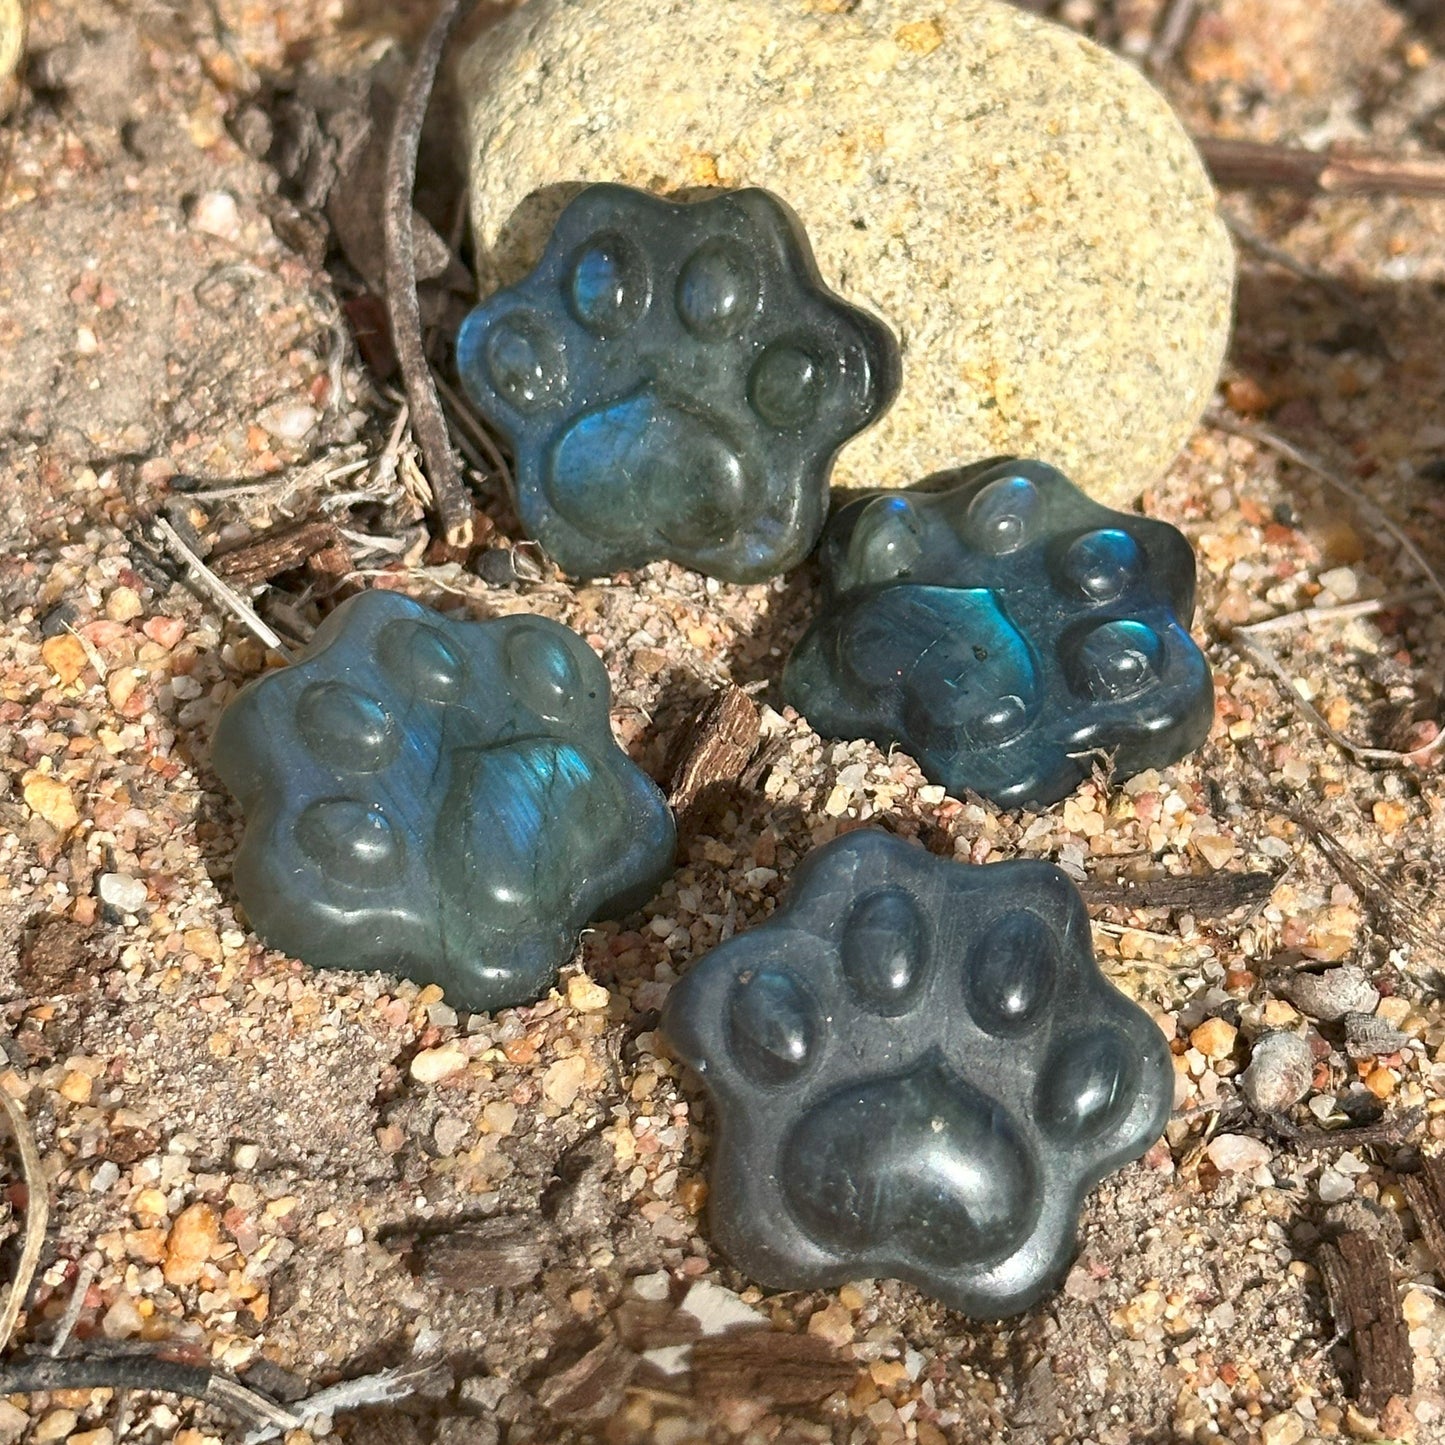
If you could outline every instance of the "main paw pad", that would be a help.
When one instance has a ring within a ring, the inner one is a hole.
[[[247,811],[247,828],[233,868],[236,891],[260,937],[316,967],[390,971],[442,985],[453,1003],[480,1010],[530,1002],[547,989],[587,920],[640,907],[670,868],[675,843],[672,817],[659,791],[615,745],[609,726],[609,686],[602,663],[576,633],[547,619],[525,615],[487,622],[455,622],[391,591],[370,591],[345,602],[322,624],[301,660],[248,686],[222,714],[213,745],[213,766]]]
[[[1060,869],[1025,860],[978,867],[942,860],[885,832],[862,829],[819,849],[798,869],[790,896],[766,923],[717,947],[673,988],[662,1023],[678,1054],[701,1075],[717,1110],[710,1215],[715,1243],[751,1278],[778,1289],[823,1287],[866,1276],[895,1277],[976,1318],[997,1318],[1024,1310],[1056,1282],[1068,1263],[1082,1198],[1102,1176],[1143,1152],[1162,1130],[1172,1099],[1173,1073],[1164,1039],[1147,1015],[1102,978],[1092,956],[1088,919],[1079,895]]]
[[[915,757],[927,776],[955,792],[974,790],[1006,806],[1045,805],[1066,795],[1105,757],[1119,778],[1174,762],[1204,742],[1214,714],[1209,666],[1187,631],[1193,610],[1195,563],[1186,539],[1168,524],[1110,510],[1092,501],[1049,465],[1010,459],[937,492],[894,492],[863,498],[842,508],[827,527],[821,550],[830,603],[793,653],[784,674],[784,695],[821,735],[899,744]]]
[[[524,525],[565,571],[596,576],[664,557],[730,581],[756,581],[785,571],[808,555],[823,524],[830,464],[843,443],[881,415],[898,388],[897,345],[884,325],[823,287],[799,220],[768,192],[749,188],[693,204],[673,204],[619,185],[593,185],[580,192],[559,218],[540,263],[523,281],[492,296],[470,313],[457,340],[458,368],[470,397],[513,448],[517,505]]]

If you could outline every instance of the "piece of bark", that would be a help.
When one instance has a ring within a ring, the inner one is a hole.
[[[1221,917],[1247,906],[1253,906],[1268,898],[1276,882],[1275,875],[1266,871],[1219,873],[1203,877],[1164,876],[1136,881],[1105,882],[1089,881],[1080,885],[1080,891],[1088,905],[1182,909],[1202,918]]]
[[[306,575],[322,598],[338,602],[364,589],[361,580],[355,573],[355,562],[346,540],[338,535],[334,541],[312,553],[305,563]]]
[[[1356,1360],[1351,1392],[1367,1412],[1376,1416],[1394,1395],[1408,1396],[1414,1389],[1413,1352],[1399,1302],[1389,1255],[1377,1237],[1360,1231],[1350,1231],[1320,1246],[1317,1257],[1337,1331],[1349,1341]]]
[[[843,1357],[820,1336],[753,1329],[698,1340],[691,1349],[690,1364],[694,1393],[700,1398],[738,1397],[762,1400],[779,1405],[802,1405],[815,1403],[840,1390],[850,1390],[858,1375],[859,1365]]]
[[[1429,157],[1396,157],[1377,155],[1353,155],[1311,151],[1306,148],[1208,136],[1195,136],[1195,141],[1216,185],[1224,189],[1256,189],[1279,188],[1314,194],[1354,195],[1395,194],[1445,197],[1445,160]]]
[[[571,1366],[547,1378],[536,1391],[539,1402],[557,1420],[584,1422],[605,1420],[615,1414],[624,1401],[626,1390],[640,1363],[639,1357],[614,1339],[605,1339],[586,1353]]]
[[[208,564],[215,573],[236,587],[244,589],[258,586],[285,572],[298,568],[322,551],[338,547],[344,548],[344,543],[333,523],[317,519],[269,532],[233,551],[208,559]]]
[[[420,1277],[451,1290],[473,1292],[503,1287],[522,1288],[534,1282],[545,1264],[545,1254],[534,1225],[507,1217],[472,1223],[416,1240],[410,1252],[411,1267]]]
[[[708,789],[734,781],[744,772],[757,747],[760,734],[759,710],[753,699],[739,687],[729,686],[719,691],[704,705],[685,735],[681,759],[672,774],[668,800],[675,813],[686,813]]]
[[[1435,1262],[1437,1276],[1445,1281],[1445,1157],[1431,1156],[1422,1159],[1420,1172],[1402,1176],[1400,1180],[1404,1194],[1418,1225],[1422,1239]]]

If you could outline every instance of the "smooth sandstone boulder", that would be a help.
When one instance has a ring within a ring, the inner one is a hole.
[[[472,207],[482,295],[521,277],[541,254],[553,220],[582,183],[608,179],[683,198],[720,187],[760,185],[783,197],[803,219],[826,284],[883,318],[901,338],[904,387],[889,414],[842,451],[832,481],[841,486],[905,486],[941,468],[1008,453],[1044,458],[1109,506],[1128,503],[1169,464],[1199,418],[1217,378],[1228,334],[1234,274],[1232,249],[1200,158],[1165,100],[1133,69],[1081,37],[993,0],[531,0],[474,40],[459,60],[460,91],[468,108]]]

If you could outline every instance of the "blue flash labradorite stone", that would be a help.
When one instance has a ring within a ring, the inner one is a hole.
[[[671,991],[662,1024],[679,1055],[701,1076],[716,1109],[709,1212],[714,1240],[741,1271],[770,1288],[813,1289],[873,1275],[899,1278],[975,1318],[998,1318],[1025,1310],[1057,1282],[1068,1265],[1083,1197],[1104,1175],[1142,1154],[1161,1132],[1173,1097],[1173,1072],[1165,1040],[1146,1013],[1104,980],[1094,961],[1084,904],[1064,873],[1046,862],[1020,861],[977,867],[944,860],[883,831],[861,829],[818,849],[797,870],[789,896],[765,923],[713,950]]]
[[[256,931],[268,944],[317,967],[385,971],[440,985],[455,1005],[485,1010],[533,1001],[548,988],[588,920],[622,914],[648,900],[670,868],[674,849],[673,819],[660,792],[615,744],[609,727],[609,683],[600,661],[575,632],[542,617],[520,616],[485,622],[456,622],[393,592],[372,590],[345,602],[324,622],[299,661],[246,687],[222,714],[213,744],[214,769],[246,810],[246,831],[233,868],[236,891]]]
[[[516,500],[523,524],[564,570],[579,576],[604,574],[663,558],[733,582],[757,581],[790,569],[811,551],[824,521],[830,465],[842,444],[881,415],[899,388],[898,349],[886,327],[824,287],[798,217],[768,192],[749,188],[685,205],[610,183],[585,188],[559,217],[542,260],[525,279],[487,299],[467,317],[456,344],[459,373],[473,402],[513,448]]]
[[[935,479],[944,489],[880,494],[850,502],[830,521],[820,548],[828,602],[787,663],[782,692],[821,735],[898,744],[916,758],[927,777],[956,793],[971,790],[1008,807],[1047,805],[1068,794],[1100,762],[1120,778],[1174,762],[1203,743],[1214,715],[1209,665],[1187,631],[1194,607],[1195,563],[1188,541],[1169,524],[1113,511],[1090,500],[1055,469],[1039,462],[1012,459]]]

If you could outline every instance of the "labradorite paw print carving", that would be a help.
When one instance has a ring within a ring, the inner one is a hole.
[[[798,868],[789,897],[766,922],[713,950],[671,991],[662,1025],[678,1053],[702,1078],[715,1110],[709,1213],[714,1240],[737,1267],[761,1284],[784,1289],[826,1287],[867,1275],[904,1279],[931,1297],[979,1319],[1024,1311],[1056,1282],[1068,1264],[1082,1198],[1104,1175],[1141,1154],[1162,1130],[1172,1099],[1173,1073],[1163,1036],[1144,1012],[1105,981],[1095,966],[1084,904],[1064,873],[1046,862],[1020,861],[976,867],[940,859],[893,835],[862,829],[817,850]]]
[[[470,398],[513,448],[516,500],[523,524],[566,572],[598,576],[664,557],[731,582],[758,581],[792,568],[810,552],[823,525],[830,467],[841,445],[880,416],[899,388],[899,351],[887,327],[825,288],[798,218],[770,193],[751,188],[688,204],[674,204],[621,185],[584,188],[559,217],[544,255],[526,278],[484,301],[466,319],[457,342],[458,368]]]
[[[787,662],[783,694],[821,735],[896,743],[914,756],[927,777],[957,793],[970,789],[1008,807],[1046,805],[1064,797],[1104,759],[1119,778],[1175,762],[1205,741],[1214,713],[1209,665],[1187,631],[1194,607],[1195,560],[1186,539],[1169,524],[1110,510],[1090,500],[1051,466],[1013,459],[941,478],[945,490],[884,493],[850,502],[829,523],[821,548],[828,603]]]
[[[539,616],[516,616],[485,622],[455,621],[395,593],[372,590],[349,600],[327,618],[300,660],[245,687],[221,717],[213,745],[213,766],[246,811],[246,831],[234,864],[235,888],[255,930],[267,943],[317,967],[397,972],[441,986],[456,1005],[486,1010],[532,1001],[547,989],[587,921],[640,907],[670,869],[674,847],[673,819],[660,792],[614,743],[609,724],[609,685],[602,663],[575,632]]]

